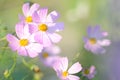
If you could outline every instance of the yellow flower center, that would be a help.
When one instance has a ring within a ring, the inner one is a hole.
[[[43,59],[44,58],[47,58],[49,56],[48,53],[47,54],[46,52],[42,54]]]
[[[94,38],[90,38],[89,40],[90,44],[94,45],[95,43],[96,45],[97,40]]]
[[[68,72],[66,71],[65,70],[62,74],[63,77],[67,77],[68,76]]]
[[[28,22],[32,22],[32,18],[33,17],[29,16],[25,18],[27,19],[24,21]]]
[[[27,39],[21,39],[19,42],[20,46],[27,46],[29,42],[28,41]]]
[[[85,69],[84,72],[84,74],[88,75],[90,73],[89,69]]]
[[[42,24],[38,26],[38,30],[43,31],[47,31],[48,29],[48,28],[46,24]]]

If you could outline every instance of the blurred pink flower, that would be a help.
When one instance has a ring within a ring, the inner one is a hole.
[[[58,57],[57,55],[60,53],[60,48],[57,46],[55,45],[51,45],[53,46],[45,47],[41,53],[39,55],[41,61],[47,66],[51,67],[54,63]]]
[[[39,4],[35,3],[31,6],[30,7],[30,3],[27,3],[23,4],[22,10],[24,15],[25,16],[19,15],[19,17],[20,21],[24,23],[30,24],[34,22],[35,21],[35,17],[33,16],[36,10],[37,11],[39,8]]]
[[[34,16],[36,21],[35,20],[36,24],[35,26],[33,25],[32,25],[28,28],[30,28],[30,33],[34,33],[35,35],[35,40],[41,44],[43,44],[44,47],[47,47],[53,44],[54,43],[58,43],[61,39],[62,37],[56,33],[54,33],[62,30],[63,30],[63,23],[55,23],[55,22],[58,17],[58,13],[55,11],[54,11],[47,15],[48,9],[45,8],[41,9],[35,12]]]
[[[80,80],[80,79],[78,76],[72,75],[79,72],[82,70],[81,64],[78,62],[74,63],[68,70],[68,58],[66,57],[62,57],[64,58],[59,58],[53,66],[53,68],[56,72],[58,77],[62,80]]]
[[[100,30],[100,26],[97,26],[93,28],[92,27],[88,27],[87,31],[88,37],[84,37],[84,41],[85,45],[84,46],[86,50],[87,48],[87,50],[92,52],[96,54],[101,53],[105,53],[105,48],[104,50],[103,46],[109,46],[111,44],[110,40],[106,39],[103,38],[105,37],[109,34],[106,32],[104,32]]]
[[[14,51],[17,51],[19,55],[25,56],[29,56],[29,57],[33,58],[37,56],[38,56],[38,54],[42,51],[43,47],[41,44],[35,42],[33,35],[30,35],[28,27],[28,25],[18,24],[16,24],[16,33],[18,37],[17,39],[15,36],[14,36],[10,34],[7,35],[7,40],[9,43],[10,48]]]
[[[82,71],[83,76],[85,76],[89,79],[95,78],[94,77],[96,73],[96,71],[95,66],[91,66],[88,70],[88,68],[84,68]]]

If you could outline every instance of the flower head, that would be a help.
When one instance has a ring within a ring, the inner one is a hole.
[[[54,65],[53,68],[56,72],[58,77],[62,80],[79,80],[80,78],[72,74],[74,74],[80,72],[82,69],[81,64],[78,62],[74,63],[68,70],[68,58],[64,57],[63,58],[59,58]]]
[[[28,26],[26,25],[24,25],[20,23],[18,24],[16,24],[16,33],[18,37],[18,38],[10,34],[7,35],[7,40],[9,43],[10,48],[14,51],[17,51],[19,55],[33,57],[31,58],[38,56],[38,54],[42,51],[43,47],[41,44],[35,42],[33,35],[32,36],[29,32]]]
[[[91,66],[90,68],[84,68],[82,71],[83,76],[85,76],[89,79],[95,78],[94,77],[96,73],[96,71],[95,66]]]
[[[23,4],[22,10],[24,15],[25,16],[20,15],[19,17],[22,22],[27,23],[31,23],[35,21],[35,19],[34,15],[37,10],[38,10],[39,6],[39,4],[35,3],[31,6],[30,7],[30,3],[27,3]]]
[[[54,61],[59,57],[56,55],[60,53],[60,48],[58,46],[52,45],[53,46],[45,47],[41,53],[39,55],[41,61],[47,66],[49,66],[49,67],[53,65]]]
[[[88,37],[84,37],[84,41],[85,45],[84,46],[86,50],[87,48],[87,50],[92,52],[96,54],[99,53],[105,53],[105,49],[101,46],[109,46],[110,44],[110,40],[106,39],[103,38],[105,37],[109,34],[106,32],[104,32],[100,30],[100,26],[97,26],[93,28],[92,27],[88,27],[87,31]]]
[[[48,9],[47,8],[43,8],[43,9],[38,10],[34,15],[36,22],[35,20],[36,24],[35,26],[30,26],[30,32],[35,34],[35,40],[41,44],[43,44],[44,47],[47,47],[53,44],[54,43],[56,43],[60,41],[62,37],[56,33],[54,32],[57,32],[61,30],[63,30],[63,23],[55,23],[55,22],[58,17],[58,13],[55,11],[54,11],[47,15]]]

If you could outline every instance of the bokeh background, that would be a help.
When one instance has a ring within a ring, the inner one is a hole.
[[[33,80],[34,72],[30,70],[27,66],[24,65],[22,59],[23,57],[19,56],[18,55],[15,63],[14,57],[16,53],[11,51],[7,46],[7,44],[6,40],[2,40],[2,39],[5,35],[9,33],[13,33],[14,35],[15,29],[15,24],[19,21],[18,18],[18,14],[22,14],[22,6],[24,2],[30,2],[35,3],[35,2],[39,3],[41,7],[48,7],[49,11],[50,12],[54,10],[55,10],[60,13],[60,17],[58,21],[63,22],[64,22],[65,26],[65,29],[58,34],[61,34],[63,38],[60,43],[56,44],[61,48],[61,52],[60,56],[66,56],[68,57],[70,62],[74,62],[78,61],[85,67],[93,65],[95,65],[97,70],[97,74],[93,80],[120,80],[120,29],[120,1],[118,0],[0,0],[0,80],[6,80],[3,75],[5,70],[9,70],[16,62],[16,64],[9,80]],[[95,55],[85,50],[83,47],[84,46],[82,38],[86,35],[86,30],[88,26],[97,26],[95,25],[100,25],[102,29],[102,30],[106,31],[110,34],[109,35],[108,39],[110,39],[112,43],[109,47],[104,47],[106,48],[106,52],[105,54],[101,54]],[[43,76],[42,80],[59,80],[53,70],[49,68],[44,66],[39,60],[38,58],[31,59],[27,57],[24,57],[27,62],[31,65],[33,64],[38,65],[40,69],[43,74]]]

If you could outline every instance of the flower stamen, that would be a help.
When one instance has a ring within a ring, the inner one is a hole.
[[[68,76],[68,72],[66,71],[65,70],[62,74],[63,77],[67,77]]]
[[[21,39],[19,42],[20,46],[27,46],[29,42],[27,39]]]
[[[43,59],[44,58],[47,58],[49,56],[48,53],[47,54],[46,52],[42,54]]]
[[[46,24],[42,24],[38,26],[38,30],[41,31],[47,31],[48,29],[48,28]]]
[[[93,45],[97,43],[97,40],[94,38],[90,38],[89,41],[89,43]]]
[[[25,21],[28,22],[32,22],[32,18],[33,17],[29,16],[27,17],[26,17]]]

